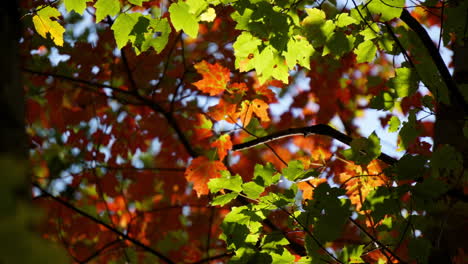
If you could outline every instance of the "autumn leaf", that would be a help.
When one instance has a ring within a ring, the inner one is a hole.
[[[235,104],[230,103],[223,99],[220,99],[219,103],[209,108],[209,113],[210,117],[217,121],[224,120],[225,120],[230,123],[234,123],[237,118],[238,114],[236,113],[237,105]]]
[[[270,121],[267,110],[268,110],[269,106],[269,105],[262,100],[258,99],[254,99],[252,102],[252,105],[253,111],[257,117],[259,117],[262,122],[266,122]]]
[[[61,15],[59,11],[55,8],[48,6],[44,7],[39,7],[40,10],[33,17],[33,23],[39,35],[45,38],[49,35],[55,44],[59,46],[63,46],[63,35],[65,31],[64,27],[54,20],[51,20],[57,18]]]
[[[244,127],[246,127],[250,122],[252,117],[253,111],[253,107],[251,107],[251,105],[249,101],[243,101],[241,105],[240,115],[241,121]]]
[[[207,93],[212,96],[221,94],[225,90],[230,79],[230,73],[229,69],[225,68],[218,63],[210,64],[204,60],[199,63],[195,64],[194,67],[198,73],[202,75],[202,80],[192,83],[201,91]]]
[[[196,120],[194,128],[195,133],[193,134],[194,140],[199,141],[203,139],[211,137],[213,135],[212,128],[213,124],[206,116],[201,114],[197,114],[196,116]]]
[[[201,156],[193,159],[190,165],[185,172],[185,178],[193,183],[193,187],[196,192],[198,197],[208,194],[209,191],[207,183],[208,183],[209,179],[221,177],[220,171],[227,169],[222,162],[218,161],[210,161],[207,157]]]
[[[221,136],[218,139],[212,143],[211,144],[212,147],[216,147],[218,152],[219,160],[222,161],[227,154],[227,151],[231,149],[232,148],[232,144],[231,139],[229,134],[225,134]]]
[[[240,95],[245,95],[245,94],[248,90],[248,88],[246,84],[244,83],[231,83],[233,84],[229,85],[228,90],[232,93],[234,93]]]
[[[303,195],[303,199],[312,199],[314,191],[314,189],[320,184],[325,183],[328,181],[326,179],[322,178],[315,178],[307,181],[300,182],[297,184],[298,188],[302,191]]]

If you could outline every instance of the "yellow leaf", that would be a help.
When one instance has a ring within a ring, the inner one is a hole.
[[[201,21],[212,22],[216,17],[215,9],[213,8],[208,8],[205,12],[200,15],[200,19]]]
[[[59,11],[55,8],[48,6],[47,7],[40,9],[37,13],[33,18],[33,22],[35,27],[38,34],[45,38],[49,35],[54,43],[59,46],[63,46],[63,35],[65,31],[62,25],[55,21],[50,18],[57,18],[61,15]]]

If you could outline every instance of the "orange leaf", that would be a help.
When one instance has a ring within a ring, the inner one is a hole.
[[[253,110],[257,117],[259,117],[262,122],[266,122],[270,121],[270,119],[268,115],[268,111],[269,105],[262,100],[258,99],[254,99],[252,102]]]
[[[232,149],[232,144],[231,139],[229,134],[225,134],[221,136],[217,140],[212,143],[211,144],[212,147],[216,147],[217,149],[218,155],[220,160],[222,161],[227,154],[227,151],[231,149]]]
[[[241,105],[240,117],[244,127],[246,127],[250,122],[252,117],[253,111],[253,109],[249,101],[243,101]]]
[[[213,123],[204,115],[200,114],[196,114],[196,121],[194,127],[195,132],[193,136],[195,141],[200,141],[206,138],[208,138],[212,136],[212,129]]]
[[[327,180],[323,178],[315,178],[307,181],[301,182],[300,181],[297,185],[299,189],[303,192],[303,198],[306,199],[311,199],[313,198],[314,186],[316,187],[320,184],[327,182]]]
[[[248,92],[248,88],[246,84],[244,83],[233,83],[229,86],[228,90],[233,93],[244,95],[245,95],[246,92]]]
[[[201,91],[207,93],[211,95],[217,95],[221,94],[225,90],[228,83],[230,79],[230,73],[229,69],[225,68],[218,63],[210,64],[206,61],[202,61],[194,65],[194,67],[198,73],[202,75],[202,80],[192,83]]]
[[[201,156],[193,159],[190,165],[185,172],[185,176],[187,180],[193,182],[193,187],[196,192],[198,197],[202,195],[208,194],[209,190],[207,184],[209,179],[221,177],[220,172],[222,170],[226,170],[226,168],[222,162],[218,161],[210,161],[207,157]]]
[[[223,99],[221,99],[218,104],[209,108],[209,113],[210,117],[217,121],[224,120],[228,121],[226,122],[234,123],[237,118],[236,112],[237,106],[238,105],[230,103]],[[227,118],[230,117],[232,118]]]

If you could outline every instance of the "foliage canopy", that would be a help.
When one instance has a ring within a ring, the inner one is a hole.
[[[468,124],[465,120],[467,112],[467,85],[453,79],[438,50],[461,45],[467,39],[466,20],[468,3],[463,1],[417,1],[409,7],[405,0],[325,1],[280,0],[188,0],[184,1],[134,0],[89,0],[37,1],[20,1],[24,28],[21,40],[22,70],[27,102],[27,131],[30,137],[30,161],[32,166],[34,203],[42,207],[47,216],[39,228],[43,236],[63,246],[74,263],[85,263],[433,263],[439,256],[454,263],[466,263],[466,241],[445,234],[460,228],[463,223],[448,220],[448,215],[466,215]],[[459,114],[452,118],[459,126],[447,126],[440,134],[434,133],[435,114],[450,106]],[[442,29],[438,43],[432,42],[426,28]],[[389,155],[383,146],[394,138],[396,147]],[[455,143],[442,140],[452,129],[457,136]],[[379,116],[376,122],[359,122],[363,115]],[[371,132],[362,137],[361,130]]]

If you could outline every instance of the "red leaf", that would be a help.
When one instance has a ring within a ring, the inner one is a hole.
[[[230,73],[229,69],[223,67],[217,63],[213,64],[209,64],[206,60],[201,62],[194,65],[194,66],[198,73],[202,74],[202,80],[192,83],[201,91],[207,93],[211,95],[218,95],[224,92],[228,83],[230,79]]]
[[[232,149],[232,144],[231,139],[229,134],[225,134],[221,136],[217,140],[212,143],[211,144],[212,147],[216,147],[217,149],[218,155],[220,160],[222,161],[227,154],[227,151],[231,149]]]
[[[193,182],[193,187],[199,197],[202,195],[208,194],[209,190],[207,184],[210,178],[216,178],[220,177],[220,170],[226,170],[226,168],[222,162],[218,161],[211,161],[207,158],[203,156],[193,159],[190,165],[185,172],[185,176],[187,180]]]

